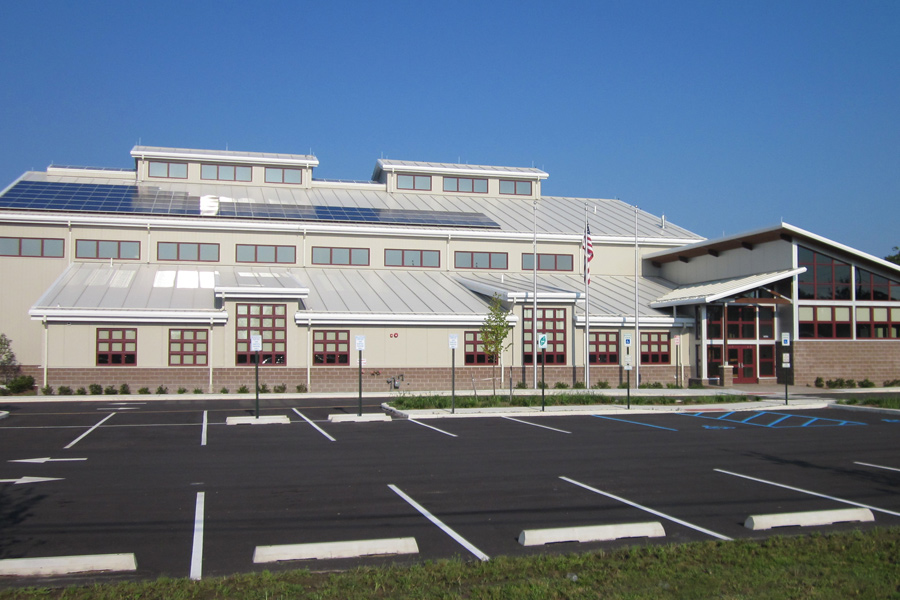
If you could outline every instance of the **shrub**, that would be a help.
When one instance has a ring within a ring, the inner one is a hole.
[[[826,387],[825,386],[825,382],[823,378],[821,377],[817,377],[814,383],[815,387],[820,388]]]
[[[893,379],[895,380],[891,380],[885,381],[883,383],[883,387],[900,387],[900,379]]]
[[[249,389],[246,385],[242,385],[238,388],[237,393],[241,394],[245,394],[249,393]]]
[[[73,394],[73,391],[71,387],[67,386],[60,386],[58,389],[58,394],[60,395],[64,395],[68,396]]]
[[[48,396],[53,395],[54,388],[50,385],[46,385],[46,386],[41,387],[41,394],[44,395]]]
[[[229,393],[229,389],[226,387],[224,387],[220,389],[219,393],[222,394],[227,394]]]
[[[26,376],[18,376],[11,379],[6,386],[10,394],[18,394],[30,390],[34,387],[35,383],[34,377],[28,375]]]
[[[591,387],[593,388],[591,389],[610,389],[610,385],[609,382],[604,380],[605,381],[599,381]]]
[[[268,384],[263,383],[261,384],[260,384],[258,389],[259,393],[265,394],[266,393],[270,393],[270,391],[267,385]]]
[[[627,382],[622,382],[616,387],[619,389],[627,389],[629,386]]]
[[[527,387],[527,385],[525,381],[520,381],[515,384],[515,388],[520,389],[526,389]]]
[[[301,383],[296,385],[296,391],[299,393],[307,393],[308,391],[307,387],[305,383]]]
[[[683,389],[683,387],[675,383],[670,382],[666,384],[666,388],[669,389]]]
[[[101,395],[103,392],[103,388],[100,384],[94,383],[88,386],[89,391],[91,395]]]
[[[555,389],[567,389],[569,388],[569,384],[565,382],[557,382],[553,385]]]
[[[177,390],[177,393],[180,394],[185,394],[187,391],[187,389],[183,387],[179,387]]]
[[[113,395],[117,394],[118,390],[115,386],[111,385],[109,385],[104,389],[104,393],[107,395]]]
[[[273,386],[273,392],[276,393],[285,393],[287,388],[286,384],[281,384]]]
[[[875,383],[867,378],[859,382],[859,387],[862,388],[871,388],[875,387]]]
[[[149,394],[151,393],[148,387],[142,387],[138,389],[138,394],[144,395],[145,394]]]
[[[156,389],[155,393],[158,394],[168,394],[168,388],[161,385]]]
[[[131,393],[130,386],[126,383],[122,383],[119,388],[118,393],[122,395],[130,395]]]
[[[586,389],[586,387],[585,383],[580,381],[576,381],[571,388],[576,389]]]
[[[79,387],[76,392],[77,395],[87,395],[87,390],[83,387]]]
[[[196,388],[193,390],[193,394],[203,394],[203,390],[200,388]]]
[[[550,386],[543,381],[539,381],[538,384],[538,389],[546,389]]]
[[[637,386],[641,389],[662,389],[664,385],[660,382],[653,382],[651,383],[644,383]]]

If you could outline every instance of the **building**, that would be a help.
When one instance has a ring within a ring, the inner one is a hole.
[[[789,379],[809,385],[818,377],[884,380],[900,378],[900,267],[787,224],[711,241],[617,200],[543,196],[540,185],[549,175],[539,169],[378,160],[370,181],[335,181],[315,179],[315,156],[135,146],[133,170],[49,166],[45,172],[27,172],[0,193],[0,267],[5,293],[0,296],[0,331],[10,338],[20,363],[41,385],[83,387],[90,384],[211,391],[253,386],[255,360],[259,355],[261,384],[319,391],[356,391],[361,357],[364,391],[449,389],[453,373],[458,388],[492,388],[492,366],[478,338],[492,296],[499,295],[514,328],[496,374],[498,387],[535,384],[535,360],[543,365],[547,384],[584,382],[586,365],[592,386],[604,380],[614,387],[634,375],[644,382],[685,385],[691,379],[727,385]],[[586,287],[584,249],[586,225],[594,254]],[[547,348],[539,353],[531,344],[535,333],[547,336]],[[790,355],[793,369],[783,373],[784,354]],[[251,343],[257,334],[262,341],[258,356]]]

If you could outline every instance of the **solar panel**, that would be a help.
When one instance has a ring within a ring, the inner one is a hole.
[[[72,183],[32,181],[19,181],[0,197],[0,207],[13,209],[79,212],[122,213],[164,215],[200,215],[200,198],[183,192],[167,191],[150,186]],[[309,205],[300,205],[257,202],[242,202],[220,199],[217,216],[222,217],[274,220],[289,220],[400,225],[426,225],[500,229],[500,225],[482,213]]]

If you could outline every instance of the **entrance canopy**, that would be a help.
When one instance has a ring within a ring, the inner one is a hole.
[[[783,280],[806,271],[806,267],[751,275],[682,285],[660,297],[649,305],[654,308],[662,308],[688,305],[707,304],[714,302]]]

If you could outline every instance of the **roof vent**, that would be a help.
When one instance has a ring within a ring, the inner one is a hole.
[[[666,228],[666,216],[663,214],[661,217],[661,228],[664,229]]]

